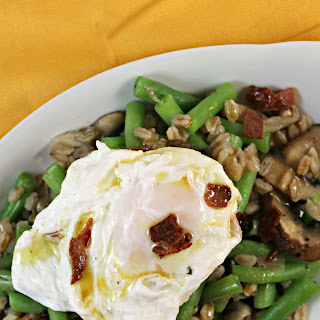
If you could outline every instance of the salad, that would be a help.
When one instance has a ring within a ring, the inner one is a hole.
[[[31,229],[37,215],[53,201],[57,203],[65,178],[77,160],[94,156],[97,139],[113,150],[127,149],[147,154],[174,148],[194,149],[220,163],[228,177],[239,191],[242,199],[234,212],[242,230],[242,241],[229,249],[221,263],[212,267],[212,272],[181,305],[176,320],[232,319],[304,319],[307,313],[305,303],[320,290],[319,286],[312,280],[320,266],[320,233],[319,229],[320,187],[317,183],[320,175],[319,158],[319,127],[311,124],[311,119],[300,111],[296,105],[294,88],[288,88],[276,93],[265,87],[249,86],[245,104],[237,103],[235,87],[230,83],[225,83],[202,99],[195,96],[177,91],[158,82],[139,76],[135,82],[134,95],[148,103],[134,102],[127,103],[126,112],[114,112],[103,116],[91,126],[59,135],[53,139],[50,154],[54,161],[43,175],[33,176],[25,172],[21,173],[14,188],[9,193],[7,204],[0,214],[1,235],[0,282],[2,314],[3,319],[73,319],[80,317],[75,313],[66,313],[48,308],[15,290],[16,285],[12,286],[11,269],[14,249],[18,239],[24,232]],[[165,247],[160,245],[166,239],[154,240],[158,248],[152,251],[161,259],[192,247],[192,235],[178,225],[173,233],[182,232],[186,243],[178,248],[168,242]],[[203,197],[207,204],[222,208],[231,199],[220,185],[211,188],[207,186],[208,194]],[[50,233],[49,241],[59,243],[62,238],[60,233]],[[78,234],[90,234],[89,218]],[[17,252],[26,236],[27,231],[17,244]],[[196,268],[188,266],[187,274],[195,273]],[[148,230],[151,234],[156,228],[156,224]],[[18,263],[16,252],[13,266]],[[90,238],[84,250],[90,246]],[[233,227],[231,219],[228,229]],[[73,284],[81,278],[72,280]]]

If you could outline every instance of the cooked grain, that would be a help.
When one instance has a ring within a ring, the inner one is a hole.
[[[255,179],[254,188],[258,193],[263,194],[270,192],[273,188],[271,184],[264,180],[260,178]]]
[[[209,303],[203,305],[200,311],[200,314],[201,320],[212,320],[214,316],[214,308],[213,304]]]
[[[32,192],[26,199],[24,206],[24,207],[27,211],[31,211],[35,209],[39,200],[38,198],[38,194],[36,192]]]
[[[8,199],[9,202],[15,202],[19,200],[24,193],[25,190],[24,189],[21,185],[20,187],[11,189],[9,192]]]
[[[171,121],[172,125],[179,127],[186,128],[188,128],[191,124],[192,119],[191,118],[189,115],[178,114],[173,117]]]
[[[237,264],[247,266],[254,266],[257,262],[257,257],[253,255],[247,254],[239,254],[235,256],[234,260],[235,260]]]
[[[212,283],[218,280],[222,277],[225,272],[225,267],[223,265],[219,265],[212,273],[207,280],[207,283]]]

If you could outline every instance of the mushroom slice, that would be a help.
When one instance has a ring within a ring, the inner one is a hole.
[[[263,242],[267,242],[271,240],[275,243],[278,248],[282,249],[291,255],[305,261],[315,261],[320,259],[320,224],[316,224],[312,226],[307,226],[296,214],[292,213],[289,207],[278,193],[271,192],[265,200],[265,215],[262,217],[259,230],[259,235]]]
[[[115,112],[109,113],[99,118],[92,126],[96,128],[103,137],[119,134],[123,128],[124,123],[125,121],[125,117],[124,112],[123,112],[117,111],[119,112]]]
[[[310,148],[314,147],[319,155],[320,153],[320,125],[315,125],[311,127],[312,128],[300,136],[290,142],[283,151],[283,156],[287,164],[293,167],[293,168],[297,168],[299,163],[303,156],[307,154]]]
[[[280,160],[274,157],[270,156],[266,156],[263,160],[265,162],[269,162],[273,164],[268,172],[263,176],[265,180],[291,198],[292,201],[297,202],[295,201],[306,200],[312,198],[316,193],[320,191],[320,185],[313,185],[303,178],[296,175],[292,168],[288,166]]]
[[[299,117],[299,112],[298,108],[294,105],[292,108],[292,115],[289,117],[278,116],[274,116],[267,118],[266,117],[263,121],[263,130],[271,133],[274,133],[298,121]]]

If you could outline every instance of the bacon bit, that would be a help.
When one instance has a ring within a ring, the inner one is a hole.
[[[294,88],[289,88],[285,90],[281,91],[277,93],[273,93],[270,89],[265,87],[261,87],[249,86],[249,92],[247,95],[247,100],[254,102],[256,109],[261,112],[276,111],[288,109],[292,107],[296,103],[295,92]]]
[[[277,254],[281,252],[280,248],[275,248],[269,255],[266,260],[267,263],[271,263],[276,256]]]
[[[231,198],[231,191],[229,187],[228,186],[214,185],[208,182],[204,196],[205,201],[207,205],[211,207],[216,208],[226,207],[228,202]]]
[[[282,214],[277,208],[273,206],[268,214],[263,216],[261,219],[258,232],[258,235],[264,243],[265,243],[273,239],[278,233],[276,229],[276,228],[279,224],[280,219],[282,215]]]
[[[32,320],[30,317],[26,316],[22,317],[19,317],[15,320]]]
[[[93,218],[89,218],[84,228],[76,238],[72,238],[70,242],[69,250],[69,254],[71,258],[72,272],[72,277],[71,284],[73,284],[79,280],[83,277],[83,273],[86,267],[87,254],[85,250],[90,244],[91,240],[91,230],[93,222]]]
[[[252,222],[253,220],[253,216],[251,215],[246,214],[239,212],[237,212],[236,216],[242,231],[244,235],[248,235],[251,232],[253,224]]]
[[[133,147],[130,149],[134,151],[138,151],[143,150],[141,151],[145,152],[150,150],[148,146],[149,145],[143,145],[141,146]]]
[[[262,139],[263,137],[263,116],[254,110],[248,108],[245,114],[243,128],[243,136],[258,139]]]
[[[189,233],[186,233],[184,229],[178,224],[176,215],[171,213],[168,217],[154,226],[150,227],[149,231],[151,240],[158,245],[153,248],[153,252],[159,255],[160,259],[164,256],[180,252],[182,250],[189,248],[192,244],[191,240],[193,236]]]

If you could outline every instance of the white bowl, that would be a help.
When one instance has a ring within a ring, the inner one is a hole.
[[[43,172],[51,161],[48,154],[50,139],[63,132],[89,125],[103,114],[116,110],[124,109],[127,102],[136,98],[132,94],[134,81],[138,75],[143,75],[165,83],[182,91],[193,93],[205,92],[226,81],[233,82],[239,92],[243,87],[253,84],[259,86],[268,86],[281,89],[290,86],[296,87],[298,91],[298,105],[309,115],[313,117],[314,122],[320,122],[320,114],[318,110],[318,100],[320,65],[320,42],[289,42],[280,44],[266,45],[237,45],[206,47],[179,51],[160,55],[136,61],[110,70],[93,77],[71,88],[48,102],[25,119],[0,140],[0,175],[1,179],[0,194],[0,209],[4,206],[8,191],[21,171],[27,171],[35,173]],[[317,319],[320,312],[320,294],[313,301],[309,319]]]

